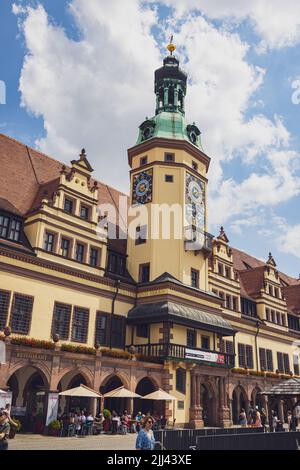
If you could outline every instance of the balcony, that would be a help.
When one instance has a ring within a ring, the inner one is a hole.
[[[234,354],[229,354],[218,351],[204,350],[197,348],[191,348],[186,346],[170,343],[165,344],[157,343],[150,343],[152,344],[134,345],[136,354],[139,354],[145,357],[149,357],[149,362],[151,362],[151,358],[166,360],[174,360],[190,362],[199,363],[211,366],[227,368],[234,368]],[[130,350],[131,346],[126,346],[127,350]]]
[[[213,245],[213,241],[214,237],[209,233],[202,230],[194,225],[191,225],[185,228],[185,233],[184,237],[185,241],[185,251],[204,251],[207,256],[212,252]]]

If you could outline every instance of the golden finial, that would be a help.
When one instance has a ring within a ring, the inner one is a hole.
[[[172,53],[176,50],[176,46],[173,43],[173,35],[171,35],[170,42],[168,46],[167,47],[167,48],[169,51],[172,56],[174,54]]]

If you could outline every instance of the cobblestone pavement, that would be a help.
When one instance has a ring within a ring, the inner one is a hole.
[[[133,450],[135,447],[136,434],[120,435],[111,435],[87,436],[82,438],[70,437],[62,437],[64,438],[35,435],[22,435],[16,435],[16,437],[9,441],[9,450]]]

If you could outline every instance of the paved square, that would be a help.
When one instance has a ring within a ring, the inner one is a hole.
[[[13,439],[9,441],[9,450],[115,450],[134,450],[135,448],[136,434],[120,435],[104,435],[80,437],[79,438],[73,437],[62,437],[64,438],[38,435],[25,435],[19,434]]]

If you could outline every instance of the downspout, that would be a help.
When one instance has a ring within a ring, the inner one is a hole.
[[[113,298],[112,305],[111,315],[110,330],[110,349],[112,349],[112,327],[113,319],[115,312],[115,302],[119,291],[120,283],[121,281],[118,279],[115,284],[116,290]]]
[[[259,321],[257,321],[256,324],[257,330],[255,336],[255,341],[256,357],[256,363],[257,371],[259,370],[258,355],[258,345],[257,340],[260,329],[260,325],[261,326]]]

